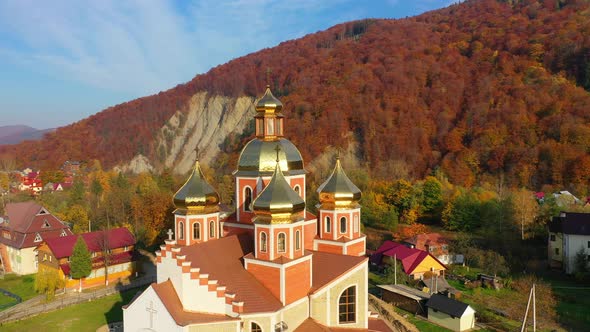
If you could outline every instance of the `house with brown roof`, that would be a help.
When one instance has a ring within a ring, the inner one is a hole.
[[[123,308],[124,331],[233,331],[237,332],[290,331],[390,331],[388,325],[368,312],[368,266],[365,254],[365,235],[360,232],[360,190],[348,178],[337,159],[332,175],[319,187],[319,217],[306,210],[305,193],[306,173],[301,155],[293,143],[283,137],[284,126],[281,102],[268,89],[256,105],[256,136],[242,150],[234,176],[236,185],[234,213],[226,217],[220,209],[219,195],[205,179],[198,159],[189,178],[174,196],[174,231],[168,230],[169,237],[156,253],[157,281]]]
[[[47,239],[63,237],[73,234],[67,225],[53,215],[46,209],[34,201],[14,203],[6,203],[6,215],[0,219],[0,254],[1,262],[5,272],[13,272],[17,274],[29,274],[37,272],[37,246]]]
[[[122,227],[103,231],[90,232],[77,235],[71,235],[59,238],[51,238],[44,241],[38,248],[38,263],[40,268],[53,269],[57,271],[59,276],[64,280],[67,288],[76,288],[80,286],[84,288],[105,284],[106,281],[112,282],[126,279],[133,274],[136,257],[134,253],[135,239],[127,228]],[[92,270],[89,276],[79,281],[71,278],[70,260],[75,244],[80,235],[85,242],[92,257]]]
[[[411,247],[428,252],[435,257],[444,264],[451,264],[451,257],[449,253],[448,245],[448,241],[445,237],[438,233],[428,233],[424,234],[419,234],[409,238],[402,240],[406,243]]]

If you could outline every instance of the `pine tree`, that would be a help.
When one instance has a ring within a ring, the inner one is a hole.
[[[91,255],[85,242],[80,235],[73,249],[72,254],[70,258],[70,262],[71,274],[72,278],[80,280],[80,291],[81,289],[81,279],[87,277],[91,273],[92,269]]]

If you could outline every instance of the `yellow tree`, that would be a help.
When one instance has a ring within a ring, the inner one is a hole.
[[[73,232],[77,234],[83,233],[89,230],[89,219],[88,214],[85,208],[79,204],[75,204],[69,208],[66,212],[64,217],[65,221],[69,222],[69,223],[73,224]]]
[[[515,216],[514,220],[518,223],[521,231],[521,239],[523,240],[528,237],[527,231],[534,222],[539,212],[539,205],[534,197],[534,193],[524,188],[522,188],[513,193],[514,202],[516,207],[515,212]]]

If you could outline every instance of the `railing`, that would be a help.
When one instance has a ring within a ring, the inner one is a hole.
[[[28,305],[30,300],[17,305],[20,308],[11,308],[5,311],[0,312],[0,324],[25,319],[43,313],[58,310],[75,304],[92,301],[106,296],[125,291],[129,289],[136,288],[156,281],[156,276],[145,276],[133,280],[126,284],[118,284],[94,291],[90,292],[74,293],[68,293],[57,296],[57,298],[50,302],[39,301],[37,298],[31,300],[37,300],[32,302],[38,302]]]

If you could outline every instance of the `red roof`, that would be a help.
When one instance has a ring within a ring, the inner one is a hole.
[[[383,256],[393,257],[400,261],[406,274],[410,275],[419,264],[428,256],[430,256],[436,260],[437,259],[426,252],[422,250],[407,247],[402,244],[391,241],[386,241],[381,246],[370,258],[371,262],[380,265],[382,264]]]
[[[0,231],[10,233],[10,239],[0,236],[0,242],[15,248],[25,248],[37,246],[41,241],[61,236],[62,234],[71,235],[72,233],[68,227],[39,204],[34,201],[27,201],[29,202],[11,203],[6,204],[6,220],[0,226]],[[35,241],[38,233],[40,237],[40,241]]]
[[[131,246],[135,244],[135,239],[128,229],[122,227],[109,230],[108,232],[102,231],[98,231],[76,235],[72,235],[59,238],[52,238],[45,241],[57,259],[71,256],[75,244],[79,236],[82,236],[90,252],[101,252],[104,247],[108,247],[110,249],[121,248],[127,246]]]
[[[428,233],[426,234],[420,234],[404,240],[406,242],[414,245],[417,249],[422,250],[428,251],[429,248],[433,248],[436,250],[430,252],[436,255],[445,254],[448,251],[442,249],[442,245],[448,244],[448,241],[441,234],[437,233]]]

